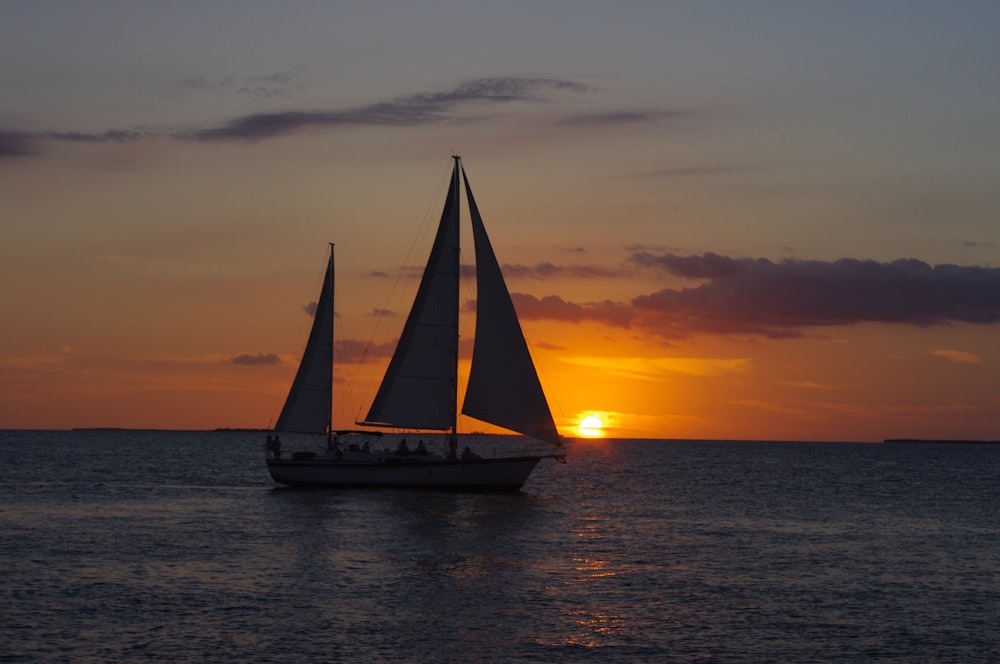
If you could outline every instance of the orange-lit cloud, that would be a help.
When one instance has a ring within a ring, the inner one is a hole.
[[[983,359],[972,353],[962,351],[946,349],[932,350],[932,354],[960,364],[983,364]]]
[[[742,373],[750,367],[751,360],[747,358],[703,358],[681,357],[668,358],[622,357],[583,357],[564,358],[564,362],[578,366],[601,370],[611,375],[642,380],[661,380],[665,375],[674,374],[708,377],[734,373]]]
[[[241,365],[265,365],[280,364],[281,360],[279,356],[273,353],[259,353],[255,354],[241,354],[232,358],[231,363]]]

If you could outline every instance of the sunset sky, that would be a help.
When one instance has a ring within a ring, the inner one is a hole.
[[[636,437],[870,441],[891,437],[1000,438],[1000,108],[1000,4],[989,2],[285,2],[40,2],[0,6],[0,428],[138,427],[145,428],[267,427],[273,424],[304,344],[329,242],[337,244],[338,426],[363,418],[406,313],[440,210],[453,153],[461,154],[562,433],[574,436],[583,417],[597,416],[608,436]],[[491,430],[464,418],[465,430]]]

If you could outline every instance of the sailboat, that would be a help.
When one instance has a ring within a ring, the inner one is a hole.
[[[494,251],[488,237],[460,157],[455,156],[450,185],[430,255],[400,338],[366,417],[357,425],[436,434],[446,439],[447,449],[428,451],[421,439],[413,451],[403,437],[395,447],[381,443],[379,431],[334,431],[332,424],[334,256],[332,248],[312,327],[299,368],[267,446],[266,463],[272,479],[280,484],[355,487],[397,487],[479,491],[518,491],[541,460],[549,458],[565,462],[560,439]],[[545,444],[544,450],[525,445],[519,454],[486,456],[465,447],[460,454],[458,426],[459,256],[460,199],[463,180],[475,246],[477,311],[472,362],[461,413],[522,435],[509,437],[517,442]],[[280,433],[326,434],[326,446],[319,451],[299,451],[282,456]]]

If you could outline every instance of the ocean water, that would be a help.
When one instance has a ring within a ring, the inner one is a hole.
[[[1000,659],[1000,446],[638,441],[572,443],[567,464],[542,463],[519,495],[472,495],[384,490],[283,489],[272,484],[263,465],[260,435],[234,432],[0,432],[0,661],[479,662],[988,662]]]

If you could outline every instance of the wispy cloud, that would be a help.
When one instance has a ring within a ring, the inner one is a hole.
[[[948,349],[940,349],[932,351],[933,355],[944,358],[956,363],[965,364],[983,364],[983,359],[972,353],[963,351]]]
[[[614,278],[627,276],[628,272],[595,265],[559,265],[547,262],[530,266],[515,264],[504,264],[502,270],[506,278],[522,278],[545,279],[566,277],[571,278]]]
[[[463,108],[469,105],[498,104],[521,101],[543,101],[550,95],[562,92],[585,93],[590,87],[573,81],[550,78],[512,76],[473,79],[444,90],[423,92],[357,107],[341,109],[298,109],[242,115],[213,126],[181,130],[173,128],[114,128],[97,132],[52,130],[30,133],[0,129],[0,159],[29,156],[38,152],[44,140],[83,143],[122,143],[146,140],[191,140],[201,142],[256,141],[283,136],[310,129],[332,129],[363,126],[389,126],[400,127],[421,126],[461,119]],[[185,87],[198,90],[231,89],[235,92],[268,99],[289,97],[302,86],[295,72],[281,72],[265,76],[253,77],[240,81],[230,78],[215,79],[193,78],[181,81]]]
[[[237,89],[238,93],[261,99],[285,98],[292,97],[296,92],[306,89],[296,71],[286,71],[263,76],[250,77]]]
[[[568,91],[585,92],[588,87],[575,82],[547,78],[499,77],[478,79],[465,82],[449,90],[416,94],[392,100],[349,109],[310,111],[291,111],[252,114],[235,118],[219,126],[189,132],[186,136],[198,141],[259,140],[292,133],[309,128],[320,127],[371,126],[415,126],[439,123],[451,118],[450,114],[459,106],[471,103],[494,103],[543,99],[546,92]]]
[[[678,121],[695,119],[704,116],[702,112],[691,110],[619,110],[594,113],[575,114],[557,121],[557,125],[581,127],[601,127],[642,124],[661,121]]]
[[[265,75],[247,77],[242,79],[231,76],[225,76],[217,78],[196,77],[181,79],[179,83],[182,88],[198,92],[221,92],[247,95],[257,99],[289,98],[306,87],[297,71],[289,70]]]
[[[233,364],[249,366],[264,365],[269,365],[280,364],[281,360],[279,356],[273,353],[260,353],[256,354],[241,354],[234,357],[230,360]]]
[[[47,132],[42,135],[46,138],[62,141],[84,143],[125,143],[143,140],[163,138],[163,133],[152,130],[109,130],[104,132],[93,133],[77,132]]]

